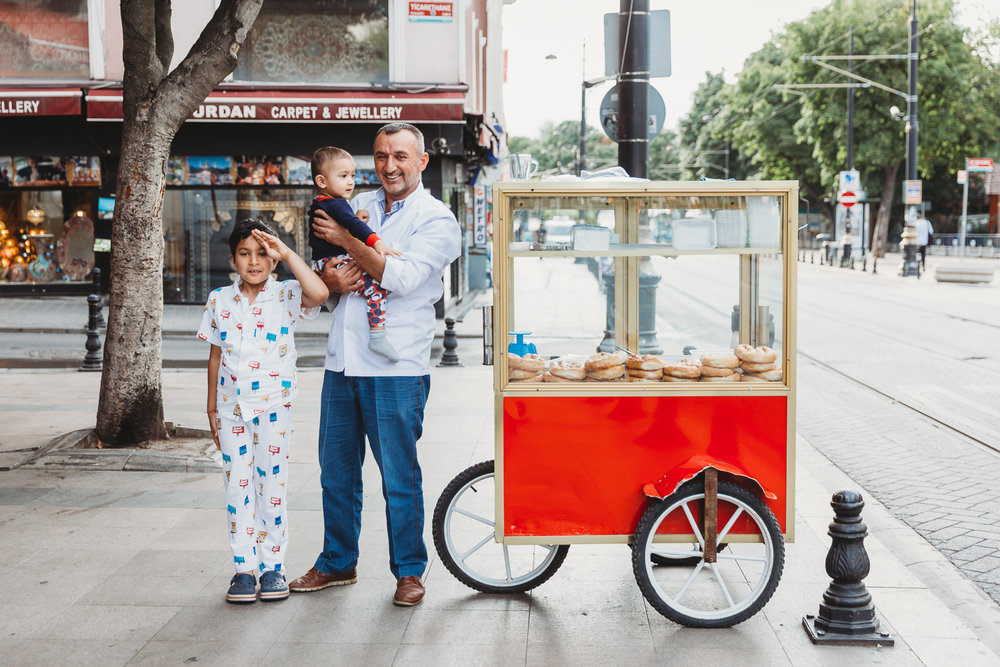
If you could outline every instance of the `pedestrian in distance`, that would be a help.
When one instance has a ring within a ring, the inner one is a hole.
[[[536,243],[541,244],[545,244],[547,239],[547,230],[544,221],[540,221],[539,226],[535,231],[534,235],[534,239]]]
[[[291,403],[297,394],[294,331],[298,319],[316,317],[329,291],[318,275],[265,224],[251,218],[237,223],[229,239],[231,261],[238,275],[234,283],[210,292],[197,336],[211,344],[208,365],[207,413],[213,438],[222,455],[230,543],[235,571],[225,598],[232,603],[253,603],[257,598],[257,573],[260,577],[260,600],[269,601],[285,600],[290,593],[283,573],[288,539],[287,505],[285,501],[291,424]],[[279,261],[285,262],[297,280],[277,281],[270,276]]]
[[[443,294],[442,273],[460,255],[461,231],[451,210],[424,189],[420,177],[429,160],[421,131],[408,123],[393,123],[378,129],[374,142],[375,171],[382,188],[356,196],[351,207],[370,211],[369,226],[402,255],[383,255],[356,238],[320,209],[312,223],[317,237],[345,248],[353,261],[330,260],[321,274],[330,291],[340,294],[329,335],[321,400],[319,452],[325,534],[322,551],[309,571],[288,585],[293,592],[307,592],[356,583],[363,494],[362,466],[366,453],[366,437],[380,473],[385,501],[390,570],[397,581],[392,603],[401,607],[419,604],[426,593],[422,579],[429,558],[423,536],[425,518],[421,470],[416,452],[430,385],[430,352],[435,330],[435,304]],[[400,353],[397,364],[367,348],[366,300],[359,292],[363,285],[362,272],[369,274],[392,294],[392,307],[387,316],[386,336]]]
[[[336,147],[326,146],[315,151],[312,160],[312,171],[314,182],[319,193],[314,199],[308,213],[307,220],[312,220],[318,210],[322,210],[342,226],[356,239],[363,242],[384,257],[388,255],[400,256],[398,252],[389,247],[366,223],[369,214],[362,209],[356,214],[348,202],[355,186],[355,167],[353,158],[348,152]],[[388,340],[385,331],[387,291],[367,273],[362,273],[363,286],[362,293],[365,297],[369,324],[368,348],[395,363],[399,360],[399,354]],[[320,273],[327,262],[335,257],[346,258],[347,254],[345,248],[320,239],[310,224],[309,238],[315,270]]]
[[[916,233],[916,242],[920,256],[921,269],[926,270],[926,255],[927,249],[933,234],[933,229],[929,220],[921,216],[915,221],[914,226]]]

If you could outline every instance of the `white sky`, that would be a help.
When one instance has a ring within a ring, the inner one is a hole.
[[[503,38],[507,56],[507,76],[503,89],[507,129],[510,135],[536,137],[544,121],[580,120],[581,81],[604,76],[603,14],[619,11],[618,0],[517,0],[503,8]],[[733,81],[747,56],[758,49],[787,23],[804,19],[812,11],[827,4],[830,0],[709,0],[674,2],[650,0],[650,10],[670,10],[672,76],[650,80],[666,103],[666,128],[676,128],[680,117],[688,113],[693,94],[708,72],[725,71],[727,81]],[[1000,18],[1000,3],[995,0],[957,0],[961,22],[967,24],[979,17]],[[587,90],[587,126],[600,127],[600,102],[614,82],[604,82]],[[556,60],[546,60],[548,53],[556,56]]]

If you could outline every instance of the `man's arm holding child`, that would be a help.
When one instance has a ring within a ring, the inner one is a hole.
[[[343,247],[356,262],[360,269],[377,281],[381,281],[385,265],[385,256],[353,236],[347,229],[324,211],[319,209],[312,223],[316,235],[330,243]]]
[[[285,262],[302,288],[302,308],[310,308],[321,305],[329,295],[329,291],[323,281],[306,263],[302,258],[279,239],[259,230],[253,230],[253,236],[267,251],[270,257],[276,260]]]
[[[346,199],[324,199],[323,205],[318,209],[326,213],[336,222],[342,226],[355,238],[382,255],[402,256],[399,252],[388,246],[367,224],[370,218],[368,210],[360,209],[355,213]]]

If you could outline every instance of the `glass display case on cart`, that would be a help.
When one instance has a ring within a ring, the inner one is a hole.
[[[434,515],[434,538],[443,562],[455,576],[478,591],[522,593],[554,575],[573,543],[630,543],[634,573],[645,598],[666,617],[689,626],[720,627],[743,621],[764,606],[781,578],[785,541],[793,540],[794,491],[796,183],[789,182],[661,182],[609,181],[514,181],[494,185],[494,300],[489,341],[494,354],[495,458],[459,473],[442,494]],[[547,228],[570,231],[549,236]]]

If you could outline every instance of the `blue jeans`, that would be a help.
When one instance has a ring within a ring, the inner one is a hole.
[[[363,498],[362,475],[366,436],[381,474],[389,541],[390,569],[395,577],[422,576],[427,564],[427,550],[423,539],[424,513],[421,470],[417,459],[416,444],[422,433],[423,414],[430,386],[430,376],[366,377],[346,377],[344,373],[326,370],[323,383],[319,440],[319,456],[325,529],[324,547],[315,565],[319,571],[330,574],[345,573],[357,567]]]

